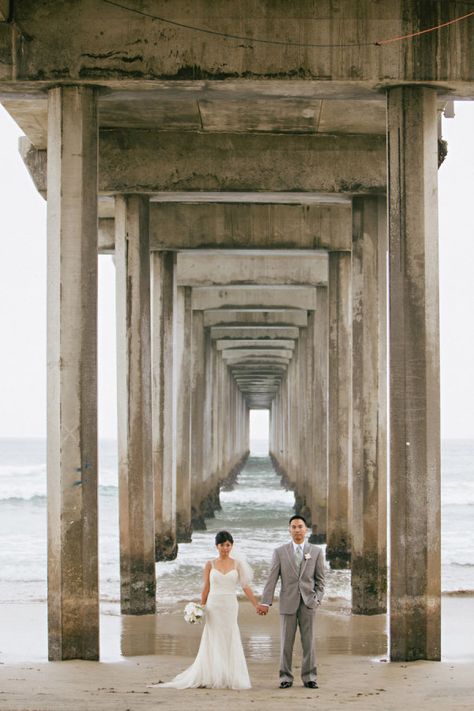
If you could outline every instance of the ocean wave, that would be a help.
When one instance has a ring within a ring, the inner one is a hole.
[[[47,501],[47,497],[46,493],[42,491],[39,493],[33,491],[17,489],[13,491],[0,492],[0,506],[3,504],[18,504],[27,502],[28,503],[39,504]],[[110,484],[109,485],[99,486],[99,495],[106,496],[114,496],[118,495],[118,486]]]
[[[45,495],[35,494],[30,495],[14,496],[0,497],[0,505],[11,504],[22,504],[26,503],[41,504],[46,502],[47,498]]]
[[[246,506],[251,504],[257,507],[263,507],[270,508],[275,505],[279,505],[292,506],[294,502],[294,497],[293,493],[282,489],[270,489],[266,490],[261,488],[250,488],[248,489],[241,488],[228,492],[221,492],[220,497],[222,503],[232,504],[238,506]]]
[[[20,477],[32,476],[36,476],[39,474],[46,474],[46,465],[43,461],[43,463],[35,465],[32,464],[24,465],[4,464],[0,465],[0,479],[5,478],[22,476]]]
[[[457,589],[459,590],[455,590],[443,591],[442,594],[443,596],[448,597],[474,597],[474,589]]]
[[[458,567],[469,568],[474,568],[474,562],[468,562],[450,561],[449,565]]]

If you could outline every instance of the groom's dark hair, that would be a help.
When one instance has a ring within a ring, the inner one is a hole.
[[[291,522],[294,520],[302,520],[307,528],[307,522],[305,518],[301,515],[299,514],[295,514],[291,516],[289,520],[289,525],[291,525]]]

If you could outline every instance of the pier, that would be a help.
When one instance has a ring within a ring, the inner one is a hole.
[[[249,412],[258,408],[270,411],[270,452],[274,467],[295,494],[296,510],[310,522],[312,542],[326,543],[329,566],[351,569],[353,615],[390,613],[390,659],[397,661],[441,659],[439,361],[437,171],[447,152],[440,131],[441,115],[451,116],[453,100],[474,100],[473,20],[463,2],[388,0],[343,3],[343,13],[332,3],[235,3],[63,1],[0,1],[0,101],[24,132],[19,149],[38,191],[48,200],[48,658],[99,660],[97,456],[97,255],[113,253],[116,271],[121,603],[122,614],[139,615],[155,612],[155,561],[174,560],[180,547],[219,508],[219,489],[236,478],[249,453]],[[390,576],[386,564],[390,536]]]

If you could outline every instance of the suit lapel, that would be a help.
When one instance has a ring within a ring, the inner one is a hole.
[[[309,548],[309,545],[306,541],[303,548],[303,558],[300,570],[300,577],[303,572],[307,561],[305,557],[305,555],[310,552]]]
[[[291,542],[286,546],[286,550],[289,560],[290,564],[293,570],[297,577],[299,577],[298,571],[296,567],[294,551],[293,543]]]

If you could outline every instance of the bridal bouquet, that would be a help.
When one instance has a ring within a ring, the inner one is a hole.
[[[200,623],[204,615],[204,608],[200,605],[194,602],[190,602],[185,606],[184,611],[184,618],[186,622],[191,624]]]

